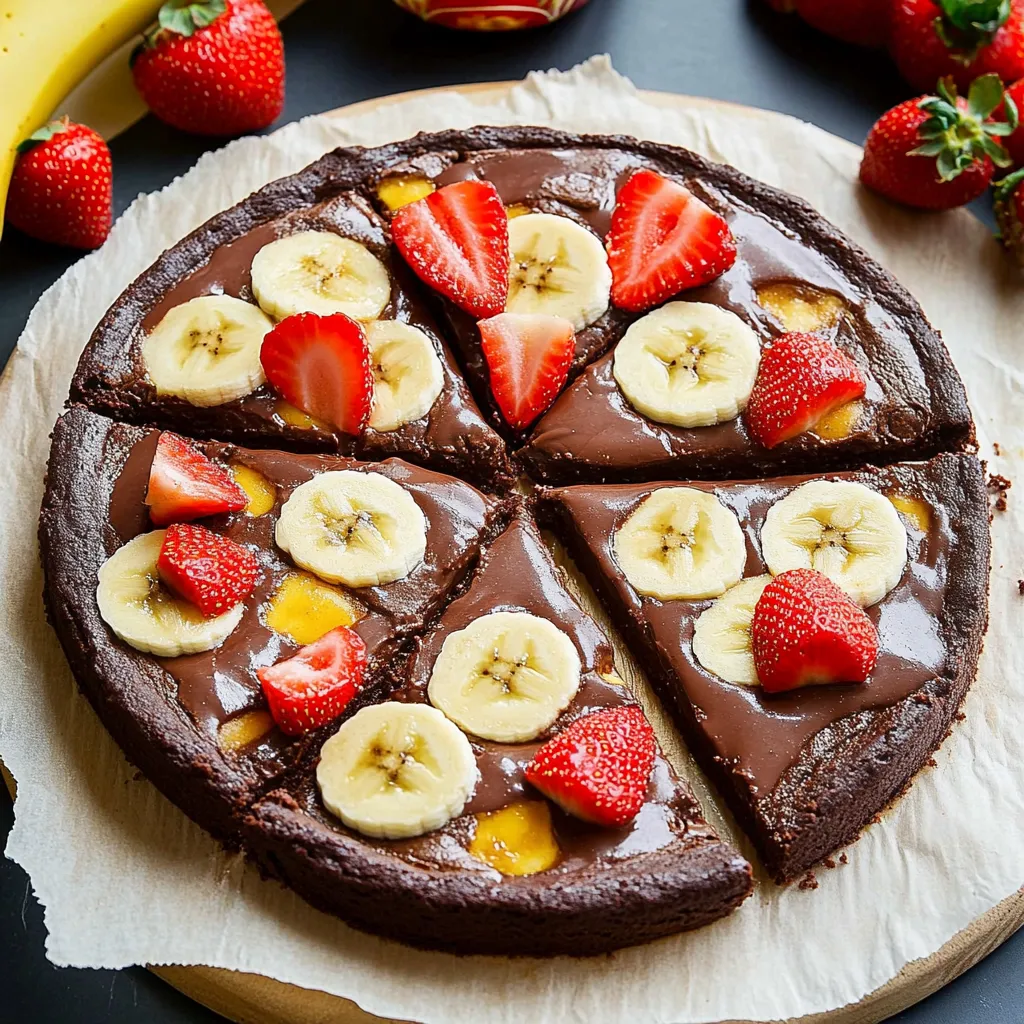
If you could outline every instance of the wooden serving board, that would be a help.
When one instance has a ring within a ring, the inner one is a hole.
[[[202,966],[153,966],[151,970],[184,994],[239,1024],[390,1024],[384,1019],[363,1011],[356,1003],[320,991],[305,989],[261,976]],[[791,1019],[783,1024],[876,1024],[934,993],[984,958],[1024,925],[1024,888],[984,914],[929,957],[907,964],[894,978],[858,1002],[829,1012]],[[418,96],[457,92],[485,104],[500,98],[517,82],[499,82],[421,90],[368,100],[331,111],[328,116],[349,117],[371,113]],[[669,107],[728,107],[732,115],[762,122],[775,115],[752,108],[710,100],[649,91],[640,93],[648,103]],[[15,782],[0,764],[3,777],[13,795]],[[760,1021],[724,1021],[719,1024],[766,1024]]]

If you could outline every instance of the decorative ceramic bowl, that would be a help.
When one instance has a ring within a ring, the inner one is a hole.
[[[426,21],[452,28],[482,31],[500,31],[543,26],[586,4],[588,0],[505,0],[394,0],[399,6],[419,16]]]

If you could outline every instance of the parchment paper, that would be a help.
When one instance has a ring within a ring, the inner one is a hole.
[[[465,959],[419,952],[352,931],[227,854],[131,769],[77,690],[42,611],[35,535],[49,431],[60,411],[76,360],[94,325],[123,287],[181,235],[267,181],[298,169],[336,144],[376,144],[426,130],[490,123],[546,124],[573,130],[623,132],[689,146],[803,196],[877,256],[917,295],[952,350],[975,406],[982,456],[1012,478],[1024,464],[1024,287],[983,226],[966,213],[925,216],[900,211],[856,188],[857,148],[789,117],[697,102],[682,113],[649,105],[601,57],[569,72],[533,75],[501,103],[483,106],[457,96],[412,100],[348,120],[309,118],[265,138],[245,138],[201,159],[194,169],[159,193],[141,197],[117,223],[106,245],[71,268],[37,304],[0,387],[0,530],[0,755],[19,783],[15,823],[6,853],[25,868],[46,911],[47,955],[56,964],[101,967],[149,963],[204,964],[252,972],[345,996],[377,1014],[435,1022],[688,1022],[782,1018],[844,1006],[877,988],[913,959],[924,957],[1024,883],[1024,608],[1015,580],[1024,576],[1024,494],[1010,493],[1009,510],[995,517],[990,629],[979,677],[965,707],[966,717],[907,795],[850,850],[848,866],[818,872],[818,890],[780,889],[764,881],[736,915],[704,930],[590,961]],[[684,771],[693,772],[677,744],[669,743]],[[710,816],[722,819],[698,778]]]

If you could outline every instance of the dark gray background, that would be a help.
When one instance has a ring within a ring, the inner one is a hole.
[[[426,27],[385,0],[310,0],[282,25],[288,64],[286,109],[279,123],[374,96],[451,83],[520,78],[531,69],[566,68],[595,53],[610,52],[616,67],[641,87],[712,97],[788,112],[859,143],[879,113],[908,94],[884,57],[843,46],[768,11],[762,0],[592,0],[589,7],[549,29],[517,34],[467,35]],[[87,1024],[138,1021],[166,1024],[209,1022],[222,1019],[190,1002],[143,969],[119,971],[58,970],[45,961],[42,914],[22,870],[0,859],[0,1020],[5,1024]],[[1024,1021],[1024,931],[981,964],[938,995],[893,1019],[901,1024],[1011,1024]],[[139,194],[163,187],[218,142],[185,136],[148,117],[112,143],[116,213]],[[36,243],[7,228],[0,243],[0,366],[7,359],[37,298],[77,258],[75,254]],[[0,835],[7,836],[14,815],[5,793],[0,798]]]

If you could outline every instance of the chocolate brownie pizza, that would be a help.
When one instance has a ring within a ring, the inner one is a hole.
[[[914,300],[880,266],[800,200],[681,149],[620,137],[574,136],[538,128],[474,128],[369,149],[341,148],[215,217],[165,253],[114,303],[85,348],[53,441],[40,527],[47,610],[80,685],[127,754],[184,812],[314,904],[364,929],[429,948],[498,954],[593,954],[699,926],[731,912],[751,891],[751,868],[705,821],[691,792],[663,757],[645,715],[616,672],[609,638],[567,591],[533,517],[554,528],[586,574],[692,750],[777,880],[786,881],[849,840],[905,786],[941,741],[974,675],[987,616],[988,509],[964,389],[941,341]]]

